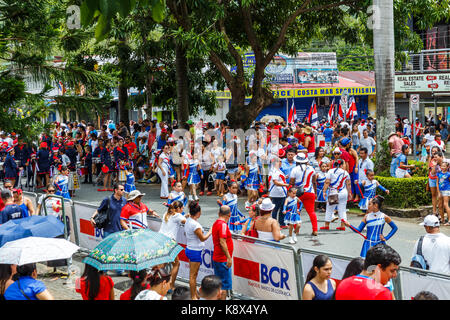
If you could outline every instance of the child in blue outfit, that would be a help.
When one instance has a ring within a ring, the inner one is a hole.
[[[130,193],[132,191],[136,190],[135,183],[135,177],[132,169],[130,165],[126,165],[125,168],[126,182],[124,186],[124,190],[126,193]]]
[[[362,181],[361,184],[364,188],[364,191],[361,199],[359,203],[359,207],[365,214],[368,209],[368,205],[369,201],[375,197],[377,188],[389,194],[389,190],[383,187],[378,181],[374,179],[374,173],[372,170],[368,169],[366,172],[367,180]]]
[[[449,163],[444,160],[440,166],[441,171],[437,173],[437,177],[438,181],[437,185],[438,189],[438,196],[440,212],[441,219],[441,223],[444,223],[444,208],[448,218],[450,215],[450,209],[449,205],[450,193],[450,172],[448,171]],[[443,224],[446,226],[450,225],[448,221],[447,223]]]
[[[289,243],[294,245],[297,241],[297,236],[298,236],[301,223],[300,213],[302,204],[300,200],[296,196],[297,188],[290,188],[287,195],[284,205],[283,212],[285,214],[284,223],[289,226]],[[294,227],[295,225],[295,233],[296,234],[292,235]]]

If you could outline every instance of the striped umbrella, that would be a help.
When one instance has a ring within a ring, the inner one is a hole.
[[[183,248],[174,240],[160,233],[147,229],[132,229],[114,233],[107,237],[97,245],[83,261],[99,270],[132,270],[137,271],[150,268],[157,265],[174,261],[176,257]]]

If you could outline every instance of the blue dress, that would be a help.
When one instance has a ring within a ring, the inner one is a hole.
[[[237,195],[235,194],[228,193],[224,195],[225,201],[221,204],[229,206],[231,211],[231,215],[228,224],[229,228],[231,232],[239,233],[242,229],[242,225],[238,224],[239,225],[235,225],[232,223],[240,222],[241,218],[245,218],[245,216],[239,211],[237,201]]]
[[[359,206],[361,210],[368,210],[368,204],[371,199],[375,197],[377,188],[379,188],[384,191],[386,190],[384,187],[379,184],[377,180],[367,180],[364,186],[364,189],[363,196],[359,202]]]
[[[380,212],[371,213],[366,214],[366,222],[362,221],[359,227],[357,228],[353,226],[350,228],[354,231],[357,230],[360,232],[367,226],[367,232],[366,237],[368,237],[364,241],[360,255],[363,258],[365,258],[367,251],[372,247],[380,243],[385,243],[385,241],[382,241],[380,237],[383,233],[383,229],[385,224],[385,217],[384,213]],[[398,229],[394,222],[392,220],[389,224],[392,229],[390,233],[386,236],[385,235],[385,240],[389,240],[395,233]]]
[[[133,173],[131,172],[129,172],[126,176],[126,182],[124,187],[124,191],[128,193],[132,191],[136,190],[135,183],[135,178]]]
[[[284,206],[283,211],[287,213],[286,214],[284,219],[284,223],[287,225],[291,224],[292,225],[296,224],[301,222],[301,219],[299,213],[301,209],[302,203],[299,208],[298,204],[299,200],[296,198],[287,197],[287,204]]]
[[[194,161],[190,161],[189,166],[189,171],[188,175],[187,182],[189,185],[201,183],[199,182],[201,181],[200,176],[198,170],[198,166],[199,164],[197,160],[192,160]]]
[[[69,178],[68,176],[59,175],[55,180],[54,183],[56,190],[56,195],[61,196],[66,199],[71,199],[68,188]]]
[[[169,205],[173,203],[174,201],[178,201],[182,202],[185,208],[188,202],[188,199],[183,191],[180,192],[172,191],[169,196],[168,202],[167,202]],[[184,209],[182,213],[184,216],[185,214]]]
[[[257,163],[253,164],[249,164],[249,169],[248,176],[246,180],[246,184],[245,188],[248,190],[258,190],[259,188],[259,178],[258,169],[259,167]]]
[[[326,201],[326,194],[323,193],[323,190],[326,179],[326,173],[319,171],[317,174],[317,180],[316,178],[317,188],[316,186],[317,191],[317,195],[316,202],[325,203]]]

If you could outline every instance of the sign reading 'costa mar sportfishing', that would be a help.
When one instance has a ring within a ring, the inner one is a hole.
[[[319,88],[304,88],[282,89],[273,89],[272,91],[275,98],[294,98],[313,97],[336,96],[340,96],[346,89],[349,95],[376,95],[376,89],[374,85],[369,87],[341,87]],[[231,99],[231,92],[227,90],[228,91],[215,91],[217,99]],[[252,98],[249,96],[245,98]]]

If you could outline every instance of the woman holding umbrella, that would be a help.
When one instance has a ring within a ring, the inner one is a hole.
[[[84,272],[82,276],[76,280],[76,291],[82,295],[83,300],[114,300],[114,283],[111,277],[105,274],[89,264],[85,264],[85,268]]]

